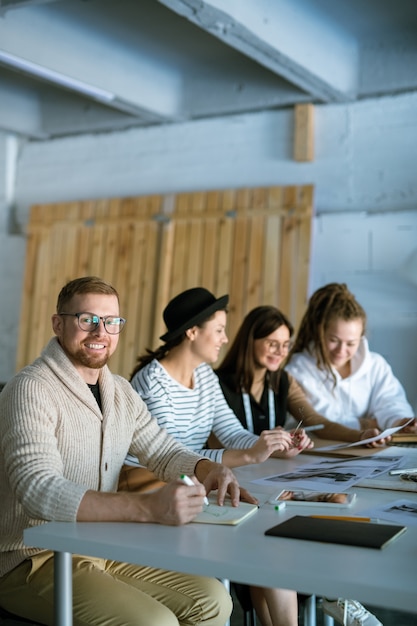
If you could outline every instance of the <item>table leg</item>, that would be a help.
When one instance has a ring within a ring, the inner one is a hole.
[[[56,626],[72,626],[73,622],[72,617],[72,554],[67,552],[54,552],[54,622]]]
[[[303,602],[304,614],[304,622],[303,622],[305,626],[316,626],[316,599],[315,595],[310,595],[305,598]]]
[[[227,579],[219,579],[225,587],[230,594],[230,581]],[[225,625],[226,626],[230,626],[230,620],[228,620]]]

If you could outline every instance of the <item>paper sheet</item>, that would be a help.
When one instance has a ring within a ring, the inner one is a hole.
[[[392,435],[400,430],[410,423],[414,418],[410,418],[410,420],[404,424],[400,426],[386,429],[380,434],[378,436],[355,442],[349,443],[344,443],[328,446],[320,447],[320,451],[326,451],[335,450],[343,448],[349,448],[357,446],[362,446],[374,442]]]
[[[286,489],[291,488],[321,491],[325,490],[331,492],[345,491],[363,479],[377,476],[397,467],[402,461],[402,456],[375,457],[366,457],[335,459],[326,459],[315,463],[299,466],[290,472],[286,472],[250,481],[255,484],[274,486],[280,485]]]
[[[365,515],[374,518],[379,519],[384,522],[390,522],[410,526],[417,526],[417,504],[415,501],[404,499],[399,499],[389,503],[364,510],[357,514],[360,515]]]

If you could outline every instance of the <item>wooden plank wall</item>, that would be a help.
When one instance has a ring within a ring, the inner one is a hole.
[[[218,296],[229,293],[228,335],[232,339],[244,315],[252,308],[260,304],[272,304],[279,307],[297,326],[306,306],[309,267],[313,187],[283,187],[251,188],[79,202],[33,206],[30,215],[17,363],[17,370],[36,358],[52,335],[50,317],[55,311],[57,294],[66,282],[78,276],[95,274],[111,282],[119,292],[121,300],[121,313],[128,321],[111,364],[112,371],[128,377],[139,354],[148,347],[155,348],[164,329],[161,312],[169,300],[182,290],[196,286],[204,286]]]

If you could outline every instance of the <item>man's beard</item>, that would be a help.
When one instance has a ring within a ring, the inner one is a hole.
[[[82,350],[77,350],[72,356],[73,359],[81,365],[93,369],[100,369],[106,365],[109,359],[108,349],[104,353],[99,356],[95,357],[93,355],[89,355],[85,354]]]

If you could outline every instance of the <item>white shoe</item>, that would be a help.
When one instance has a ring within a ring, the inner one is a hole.
[[[323,598],[323,611],[344,626],[383,626],[381,622],[361,604],[357,601],[340,598],[334,601]]]

